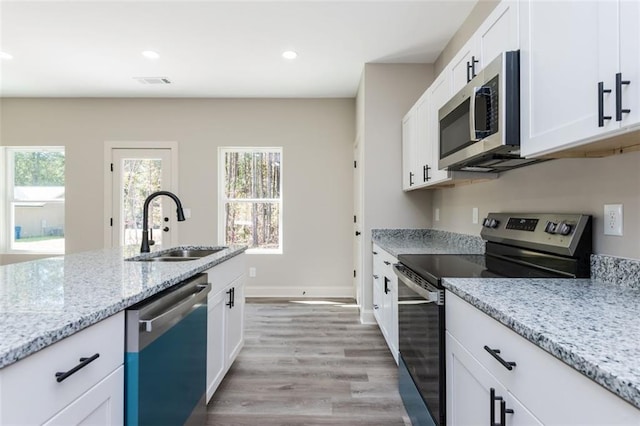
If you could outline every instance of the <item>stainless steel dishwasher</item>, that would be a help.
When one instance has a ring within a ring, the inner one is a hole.
[[[205,391],[206,387],[207,296],[212,286],[207,280],[207,274],[199,274],[154,296],[126,310],[125,407],[125,421],[128,426],[193,425],[204,424],[206,417]]]

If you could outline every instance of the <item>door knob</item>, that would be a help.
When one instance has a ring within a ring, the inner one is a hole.
[[[164,227],[163,230],[164,232],[168,232],[169,231],[169,227]]]

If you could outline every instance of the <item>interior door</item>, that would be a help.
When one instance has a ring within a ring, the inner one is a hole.
[[[358,305],[362,307],[362,285],[364,285],[362,261],[362,215],[362,177],[361,144],[359,139],[356,139],[354,147],[354,167],[353,172],[354,198],[354,204],[353,208],[354,216],[354,224],[353,228],[354,232],[353,248],[354,276],[354,286],[356,290],[356,300]]]
[[[142,237],[143,205],[147,196],[154,192],[162,190],[172,191],[172,177],[171,149],[133,149],[113,148],[111,152],[112,174],[112,247],[128,245],[140,245]],[[169,246],[177,244],[174,231],[176,218],[171,205],[174,202],[167,197],[157,197],[152,201],[149,211],[149,223],[155,244],[163,244]]]

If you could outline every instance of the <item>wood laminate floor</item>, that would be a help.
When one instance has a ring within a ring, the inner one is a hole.
[[[248,299],[246,306],[245,329],[245,346],[208,405],[207,426],[291,426],[296,425],[403,426],[410,425],[397,389],[397,367],[377,325],[362,325],[359,321],[357,308],[349,300],[337,301],[335,305],[297,303],[281,300]]]

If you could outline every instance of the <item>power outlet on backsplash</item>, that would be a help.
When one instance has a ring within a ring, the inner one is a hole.
[[[623,236],[623,204],[604,204],[604,235]]]

